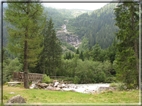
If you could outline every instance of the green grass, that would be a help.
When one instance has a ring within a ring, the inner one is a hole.
[[[138,90],[124,91],[111,91],[105,92],[98,94],[86,94],[74,92],[58,91],[53,91],[38,89],[25,89],[21,87],[10,87],[6,85],[4,85],[3,88],[3,102],[6,103],[8,99],[9,99],[13,96],[18,95],[20,95],[26,99],[26,103],[40,103],[38,104],[45,103],[139,103],[139,92]],[[15,94],[10,94],[10,92],[15,92]]]

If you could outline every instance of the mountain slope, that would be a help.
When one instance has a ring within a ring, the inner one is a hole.
[[[55,28],[58,30],[60,29],[63,24],[65,24],[65,21],[63,20],[67,20],[72,19],[82,14],[83,13],[92,12],[88,10],[84,10],[70,9],[72,10],[68,9],[57,9],[49,7],[44,7],[45,14],[47,14],[48,18],[48,19],[52,18],[54,23]]]
[[[115,26],[115,22],[114,17],[115,19],[114,11],[113,9],[115,8],[116,4],[112,3],[110,3],[100,9],[94,11],[82,10],[75,10],[57,9],[46,7],[44,9],[45,13],[47,13],[48,19],[52,18],[53,20],[54,26],[57,32],[62,29],[62,27],[65,23],[67,31],[74,35],[76,35],[79,41],[80,40],[81,42],[81,38],[83,40],[84,38],[88,40],[88,47],[92,47],[93,46],[97,43],[103,48],[107,48],[108,47],[112,44],[113,40],[115,37],[115,32],[119,29]],[[4,25],[4,45],[6,45],[6,40],[5,40],[7,35],[6,32],[5,23]],[[62,36],[59,37],[62,39]],[[63,38],[65,38],[64,35]],[[72,46],[71,43],[70,46]],[[72,42],[74,42],[73,40]],[[67,41],[66,43],[68,43]]]
[[[85,13],[81,15],[74,19],[69,20],[69,22],[67,26],[68,30],[73,32],[80,36],[79,37],[79,38],[83,38],[83,37],[87,38],[89,42],[88,46],[91,47],[97,43],[103,48],[107,48],[108,47],[112,44],[113,40],[115,37],[115,32],[116,32],[118,28],[115,26],[115,22],[114,17],[115,19],[114,10],[113,10],[117,4],[111,3],[112,4],[108,4],[100,9],[96,10],[91,13],[91,15],[88,15],[88,13]]]

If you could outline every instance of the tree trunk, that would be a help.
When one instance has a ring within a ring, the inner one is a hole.
[[[138,54],[139,56],[138,49],[138,43],[137,42],[139,41],[135,40],[134,44],[134,48],[136,60],[136,79],[138,87],[139,87],[139,57]]]
[[[29,88],[28,79],[28,63],[27,59],[28,49],[28,43],[26,39],[28,38],[28,27],[27,25],[25,32],[26,32],[25,35],[24,48],[24,88],[28,89]],[[29,3],[27,3],[27,16],[29,13]]]
[[[135,32],[133,32],[132,35],[132,36],[136,36],[135,40],[134,41],[134,51],[135,55],[134,53],[136,60],[136,65],[135,63],[136,70],[135,75],[136,73],[136,83],[139,88],[139,58],[138,45],[139,44],[138,41],[139,43],[138,37]],[[135,31],[134,24],[135,24],[134,17],[134,6],[132,3],[131,6],[132,18],[131,16],[132,24],[132,31],[134,31]]]
[[[29,88],[28,81],[28,69],[27,56],[27,41],[23,42],[25,43],[24,46],[24,88]]]

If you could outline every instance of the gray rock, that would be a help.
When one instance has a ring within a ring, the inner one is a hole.
[[[25,99],[19,95],[18,95],[16,96],[15,96],[8,100],[7,103],[26,103]]]
[[[10,92],[10,94],[16,94],[14,92]]]
[[[59,84],[59,82],[55,82],[54,85],[54,87],[57,87]]]
[[[49,85],[48,84],[44,83],[37,83],[36,86],[37,84],[38,88],[45,88]]]
[[[47,90],[52,90],[54,88],[51,86],[46,87],[48,88],[44,88]]]

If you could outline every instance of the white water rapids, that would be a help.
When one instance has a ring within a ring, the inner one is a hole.
[[[62,90],[67,91],[71,91],[71,90],[76,92],[85,93],[91,93],[98,92],[99,88],[102,87],[108,87],[111,85],[109,84],[68,84],[66,85],[67,87],[66,88],[62,88]]]

